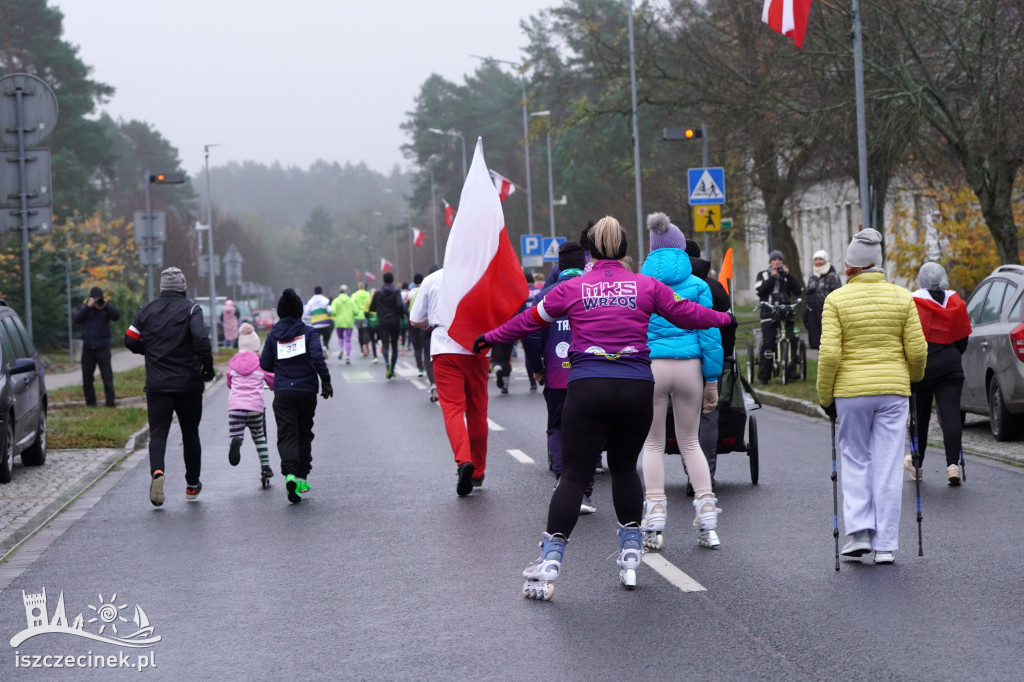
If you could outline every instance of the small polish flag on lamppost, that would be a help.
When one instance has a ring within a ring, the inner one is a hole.
[[[804,40],[812,0],[764,0],[762,19],[772,30],[792,38],[797,48],[801,48]]]
[[[507,178],[493,170],[489,170],[489,172],[500,200],[502,202],[516,190],[515,185]]]
[[[381,258],[381,273],[385,273],[393,269],[393,264],[385,258]]]
[[[446,200],[442,200],[444,208],[444,214],[446,223],[448,227],[452,227],[455,217],[455,209],[449,205]]]
[[[360,279],[361,275],[359,270],[358,269],[354,269],[355,277],[356,280]]]
[[[370,282],[374,282],[376,281],[376,277],[372,273],[368,272],[365,273],[366,279]]]
[[[424,233],[420,230],[414,227],[411,228],[413,235],[413,242],[415,247],[420,247],[424,240]]]

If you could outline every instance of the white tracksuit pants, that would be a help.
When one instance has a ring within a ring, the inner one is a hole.
[[[841,477],[843,496],[844,529],[848,535],[865,529],[871,531],[872,549],[878,551],[897,551],[902,495],[902,462],[904,452],[909,404],[907,397],[889,394],[836,399],[838,419],[838,445],[841,450]]]

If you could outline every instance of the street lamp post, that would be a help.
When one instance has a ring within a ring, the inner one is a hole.
[[[524,151],[526,184],[528,223],[528,233],[533,235],[532,193],[529,142],[529,130],[527,106],[525,68],[525,64],[476,55],[470,55],[476,58],[492,62],[508,64],[519,70],[522,92],[522,107],[524,138],[523,137]]]
[[[550,113],[549,109],[544,111],[530,113],[530,116],[547,118],[548,128],[546,137],[547,149],[548,171],[549,206],[551,238],[555,238],[555,224],[554,205],[553,182],[552,156],[551,149],[551,136]]]
[[[218,334],[216,320],[216,299],[214,257],[214,248],[212,214],[212,205],[211,182],[209,164],[209,152],[212,147],[219,146],[219,142],[204,145],[207,192],[207,227],[209,232],[208,237],[208,263],[210,312],[211,318],[209,322],[212,346],[215,353],[218,346]]]
[[[445,131],[435,128],[428,128],[428,131],[432,133],[454,137],[458,137],[461,143],[462,159],[462,167],[464,180],[466,179],[467,175],[466,152],[465,141],[463,134],[452,129]]]
[[[628,0],[628,26],[630,65],[632,121],[634,156],[636,206],[637,229],[638,267],[643,264],[644,257],[644,242],[642,212],[641,178],[637,100],[633,11],[633,0]]]
[[[431,209],[433,236],[434,264],[439,263],[439,251],[437,231],[437,207],[435,191],[434,172],[433,163],[432,161],[429,167],[430,172],[431,192]]]

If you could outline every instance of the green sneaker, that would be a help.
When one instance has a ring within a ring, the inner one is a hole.
[[[286,476],[286,487],[288,499],[292,504],[298,504],[302,501],[298,490],[299,486],[299,480],[294,475],[290,474]]]
[[[309,483],[304,479],[297,479],[297,492],[300,494],[310,491],[311,487]]]

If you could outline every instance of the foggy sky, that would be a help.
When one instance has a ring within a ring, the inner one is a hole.
[[[471,53],[520,62],[527,41],[519,21],[561,3],[557,0],[528,0],[512,3],[489,0],[382,0],[361,3],[348,0],[178,0],[166,3],[137,0],[49,0],[64,13],[64,40],[79,47],[79,59],[92,68],[91,78],[115,87],[115,96],[101,108],[116,119],[148,121],[179,151],[185,171],[195,174],[203,168],[205,143],[220,143],[210,151],[211,166],[243,160],[307,167],[317,159],[365,164],[385,174],[396,165],[409,167],[398,148],[409,140],[398,126],[405,121],[423,82],[434,72],[458,84],[481,63]]]

